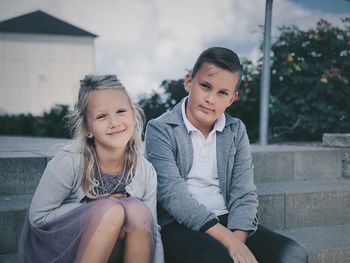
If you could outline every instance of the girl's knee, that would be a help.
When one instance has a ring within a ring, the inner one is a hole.
[[[151,217],[151,214],[149,208],[142,202],[136,199],[132,199],[127,203],[126,208],[126,212],[128,216],[147,217]]]
[[[129,200],[127,204],[125,205],[126,215],[126,223],[129,227],[129,229],[143,228],[148,230],[153,228],[153,219],[150,211],[148,207],[142,202],[136,199],[132,199],[134,200]]]
[[[119,203],[110,203],[110,205],[106,209],[103,215],[101,221],[102,219],[103,224],[113,225],[114,226],[118,226],[122,225],[125,220],[125,211],[123,206]]]

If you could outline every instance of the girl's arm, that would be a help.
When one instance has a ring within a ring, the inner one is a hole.
[[[163,247],[161,239],[160,231],[160,227],[157,222],[157,213],[156,209],[157,203],[157,176],[154,168],[148,161],[144,160],[147,164],[147,170],[145,167],[144,170],[147,173],[145,187],[145,193],[143,199],[144,204],[150,209],[154,222],[155,229],[157,232],[156,251],[155,256],[153,262],[156,263],[164,263]]]
[[[80,204],[77,196],[70,195],[75,187],[77,187],[75,168],[73,162],[73,154],[66,151],[60,151],[48,164],[42,176],[32,200],[29,210],[29,219],[32,225],[42,225],[79,206]]]

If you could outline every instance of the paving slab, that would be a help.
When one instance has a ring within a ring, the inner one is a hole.
[[[304,246],[307,250],[309,254],[309,263],[350,263],[350,227],[349,223],[344,225],[323,226],[319,227],[309,227],[294,229],[282,230],[276,231],[291,238],[297,241]]]
[[[346,147],[350,148],[350,133],[325,133],[324,135],[323,133],[322,144],[323,146],[338,147]]]
[[[270,145],[266,146],[252,145],[252,152],[255,169],[255,182],[273,182],[286,181],[305,180],[328,179],[342,178],[342,162],[344,158],[342,150],[338,148],[328,148],[320,146],[290,145]]]
[[[22,227],[26,213],[31,201],[32,195],[22,195],[20,196],[1,196],[0,199],[0,254],[15,253],[17,250],[17,246],[18,240]]]
[[[13,254],[0,254],[0,262],[3,263],[15,263],[17,262],[16,257],[18,255],[11,253]]]
[[[350,224],[350,180],[346,179],[340,179],[338,180],[326,180],[304,181],[264,183],[257,184],[259,200],[259,219],[262,224],[274,229],[303,227],[339,224]]]

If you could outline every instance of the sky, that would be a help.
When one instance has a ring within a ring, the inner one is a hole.
[[[133,97],[137,98],[158,90],[161,82],[166,79],[181,79],[193,65],[200,52],[211,46],[222,46],[233,49],[241,57],[255,61],[262,55],[259,48],[263,37],[263,31],[261,27],[264,23],[265,11],[265,0],[131,0],[0,0],[0,21],[40,9],[45,12],[97,35],[95,42],[95,74],[117,74],[121,81],[127,88]],[[278,28],[282,26],[294,25],[304,30],[315,27],[316,23],[322,18],[336,25],[341,25],[341,18],[350,17],[350,0],[274,0],[272,15],[272,39],[276,38],[279,32]]]

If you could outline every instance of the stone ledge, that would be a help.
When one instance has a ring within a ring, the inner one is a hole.
[[[344,134],[338,133],[325,133],[324,135],[323,133],[322,144],[324,146],[331,147],[335,147],[350,148],[350,133],[342,133]]]

